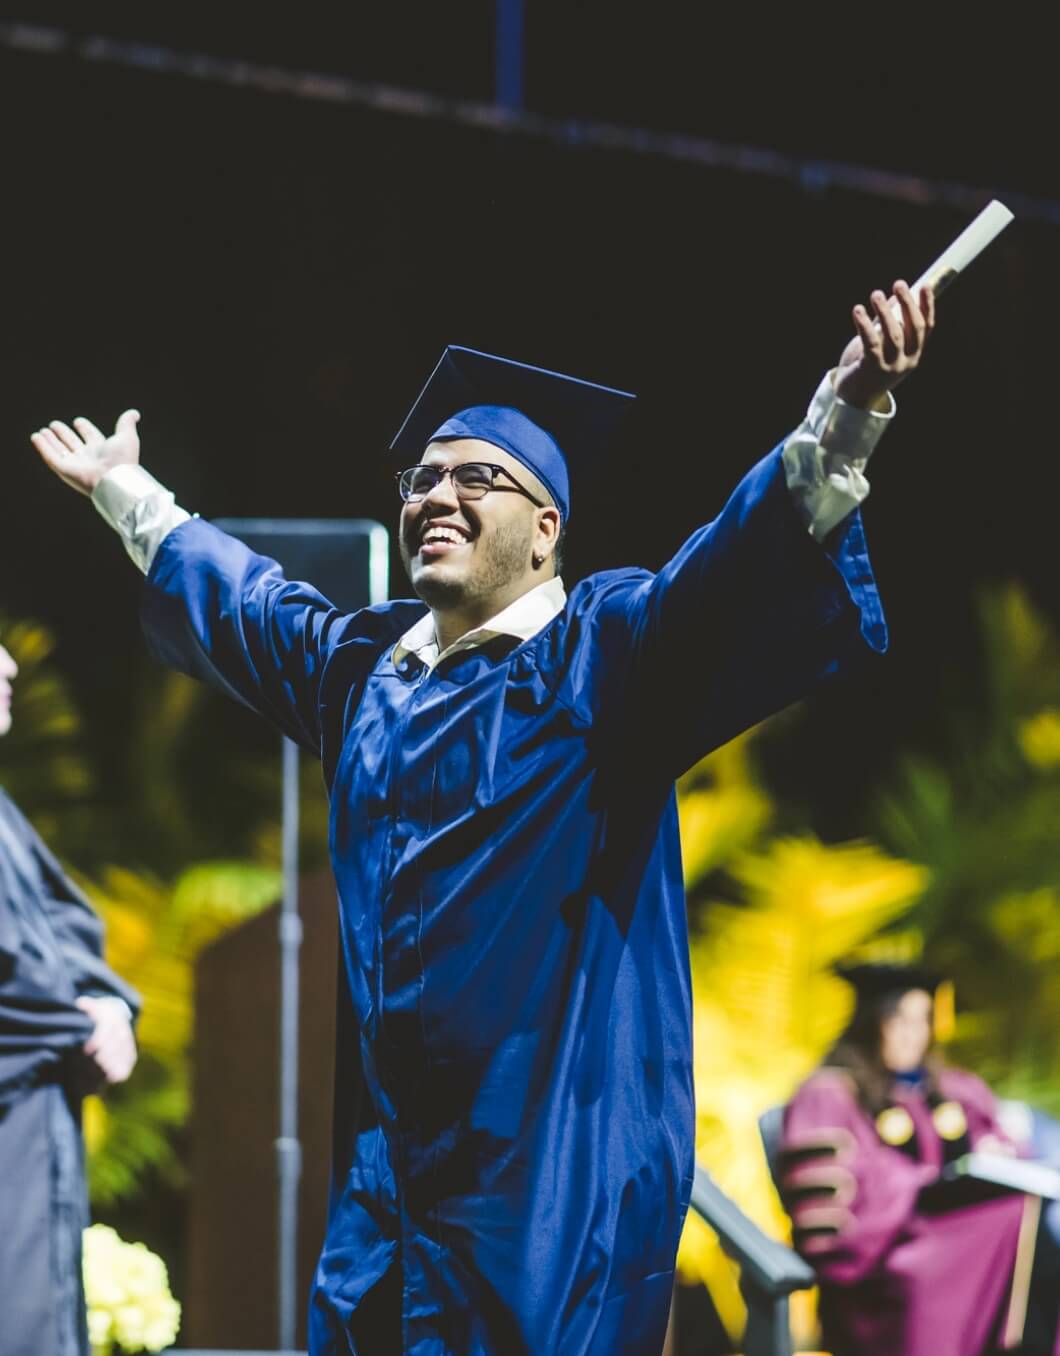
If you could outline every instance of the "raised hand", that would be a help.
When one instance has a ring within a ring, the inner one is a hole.
[[[923,287],[919,298],[914,298],[906,282],[899,280],[894,285],[893,298],[887,298],[881,289],[872,292],[870,299],[874,316],[861,304],[854,306],[852,314],[857,334],[846,347],[840,359],[835,384],[837,394],[849,403],[865,408],[871,407],[919,365],[926,344],[935,326],[935,306],[933,289]]]
[[[113,435],[107,437],[88,419],[81,417],[73,419],[73,428],[58,419],[32,435],[30,441],[50,469],[64,482],[85,495],[91,495],[99,481],[110,469],[123,464],[138,464],[140,445],[137,427],[141,415],[134,409],[128,409],[118,417]]]
[[[124,1005],[109,997],[83,997],[76,999],[76,1005],[88,1015],[94,1024],[94,1030],[84,1047],[84,1053],[95,1062],[107,1082],[113,1084],[125,1081],[130,1075],[137,1061],[137,1050],[128,1013]]]

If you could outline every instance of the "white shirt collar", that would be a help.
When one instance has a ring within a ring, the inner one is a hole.
[[[523,594],[511,604],[482,625],[467,632],[443,651],[439,651],[432,615],[429,611],[406,632],[396,644],[393,656],[394,664],[400,663],[408,654],[413,654],[431,670],[440,660],[460,650],[475,648],[500,635],[510,636],[521,641],[528,640],[542,630],[563,610],[566,602],[566,592],[561,578],[555,576]]]

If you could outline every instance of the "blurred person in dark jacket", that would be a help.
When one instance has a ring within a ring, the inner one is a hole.
[[[88,1091],[127,1080],[137,1060],[132,1025],[139,998],[103,961],[103,930],[98,916],[21,813],[0,787],[0,1251],[0,1356],[87,1356],[88,1348],[81,1269],[81,1236],[89,1218],[81,1132],[81,1100]],[[12,725],[12,685],[18,666],[0,644],[0,737]]]

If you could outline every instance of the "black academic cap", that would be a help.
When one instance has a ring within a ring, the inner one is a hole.
[[[919,989],[933,995],[943,981],[943,976],[920,965],[877,962],[873,963],[839,963],[834,967],[835,973],[855,987],[858,1002],[873,1002]]]
[[[566,522],[570,499],[568,466],[581,467],[604,455],[614,443],[621,423],[636,397],[630,393],[464,347],[448,345],[393,441],[390,449],[415,461],[432,439],[480,437],[509,451],[546,485]]]

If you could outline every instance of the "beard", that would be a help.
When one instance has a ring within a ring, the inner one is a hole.
[[[412,564],[416,551],[403,536],[400,542],[400,551],[403,564],[418,597],[432,609],[444,611],[477,603],[490,595],[506,588],[526,570],[532,548],[533,523],[529,519],[512,521],[476,538],[474,542],[474,559],[463,573],[455,576],[433,575],[427,569],[414,578]]]

